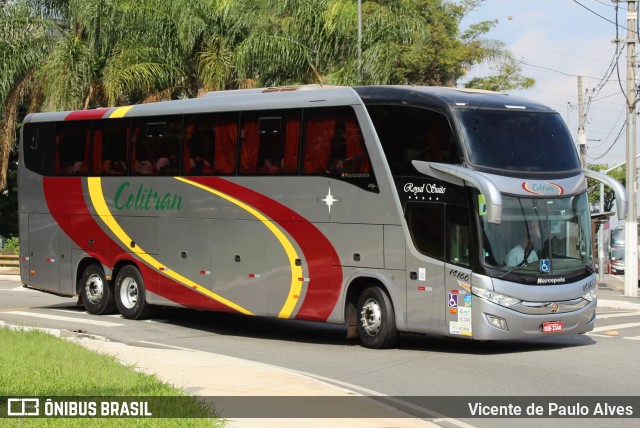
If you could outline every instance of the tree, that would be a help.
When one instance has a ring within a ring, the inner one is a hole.
[[[18,236],[18,209],[17,186],[17,162],[18,154],[16,145],[11,153],[9,159],[9,165],[7,175],[7,184],[4,190],[0,190],[0,222],[0,235],[6,238]]]
[[[600,182],[593,180],[588,180],[588,192],[590,205],[595,206],[599,209],[600,203]],[[621,165],[621,166],[608,172],[607,174],[618,181],[624,186],[626,186],[626,165]],[[606,186],[605,185],[604,200],[604,212],[608,212],[611,211],[615,202],[615,192]],[[608,165],[588,165],[588,169],[596,171],[604,171],[610,168]]]
[[[471,79],[465,83],[465,87],[470,88],[482,89],[494,91],[501,91],[505,92],[517,89],[526,89],[535,86],[535,80],[528,77],[520,76],[521,69],[515,60],[509,58],[497,66],[491,67],[498,74],[482,77],[478,77]]]
[[[24,101],[31,111],[68,110],[132,104],[197,96],[211,90],[311,83],[352,85],[363,84],[396,84],[453,85],[473,65],[511,56],[504,44],[484,38],[496,21],[488,21],[460,30],[460,19],[482,4],[483,0],[373,0],[363,2],[362,62],[358,62],[357,6],[354,0],[152,0],[15,0],[0,3],[0,51],[4,60],[0,83],[0,189],[5,187],[9,153],[15,140],[15,124],[18,119],[17,105]],[[522,85],[518,67],[501,74],[502,85]]]

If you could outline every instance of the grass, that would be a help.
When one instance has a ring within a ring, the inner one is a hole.
[[[134,401],[138,397],[143,401],[154,400],[158,397],[182,397],[177,399],[166,399],[160,402],[178,407],[182,415],[188,415],[193,418],[2,418],[0,424],[4,427],[103,427],[124,426],[155,427],[159,426],[178,427],[224,427],[224,421],[214,417],[211,407],[191,396],[160,381],[154,376],[136,371],[134,367],[121,365],[115,358],[90,351],[81,346],[37,330],[11,330],[0,327],[0,341],[2,351],[0,355],[0,397],[39,397],[42,404],[49,397],[76,397],[79,402],[82,397],[122,397],[127,401]],[[7,404],[4,398],[0,408]]]

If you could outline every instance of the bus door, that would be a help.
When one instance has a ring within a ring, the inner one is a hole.
[[[409,330],[422,333],[434,333],[443,334],[445,326],[444,322],[445,304],[445,267],[444,263],[445,249],[445,204],[428,202],[406,202],[405,207],[405,216],[411,239],[407,244],[414,247],[408,249],[406,257],[407,292],[407,319]]]
[[[29,249],[28,253],[29,261],[29,284],[33,286],[55,292],[59,292],[60,283],[59,270],[59,243],[58,234],[60,229],[57,223],[50,214],[29,214],[28,224],[29,232]]]
[[[446,206],[445,221],[445,265],[444,280],[446,297],[445,314],[446,327],[448,334],[470,338],[472,334],[471,319],[472,298],[471,293],[471,255],[469,213],[469,207],[449,204]]]

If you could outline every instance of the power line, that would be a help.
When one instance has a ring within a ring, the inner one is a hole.
[[[618,134],[615,139],[609,147],[604,153],[599,156],[595,157],[592,157],[587,155],[590,159],[594,161],[602,158],[607,155],[617,142],[623,133],[626,127],[626,123],[623,123],[623,124]]]
[[[613,24],[617,27],[624,28],[622,29],[629,30],[625,27],[620,25],[616,22],[612,21],[609,19],[603,16],[576,0],[572,1],[590,12],[595,15],[603,19],[604,20]],[[616,9],[617,11],[617,7],[616,5]]]

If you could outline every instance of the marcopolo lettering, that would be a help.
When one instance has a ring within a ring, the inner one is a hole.
[[[182,197],[175,193],[167,192],[164,193],[156,191],[153,187],[147,187],[141,183],[136,190],[132,189],[130,182],[126,181],[118,189],[115,194],[114,205],[117,210],[129,209],[166,211],[181,211],[183,207]]]
[[[420,185],[415,185],[412,183],[406,183],[404,187],[405,193],[412,193],[416,195],[420,193],[439,194],[443,194],[446,192],[446,188],[442,186],[437,186],[434,184],[427,184],[427,183]]]

